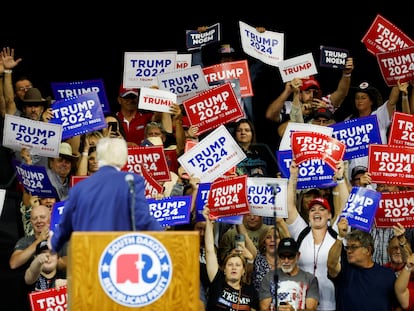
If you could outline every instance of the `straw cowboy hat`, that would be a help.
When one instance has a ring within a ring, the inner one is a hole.
[[[59,151],[59,157],[68,159],[73,161],[78,159],[79,155],[77,155],[72,152],[72,148],[70,144],[65,142],[63,142],[60,144]]]

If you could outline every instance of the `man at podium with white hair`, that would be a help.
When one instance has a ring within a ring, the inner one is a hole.
[[[122,167],[127,163],[128,149],[126,141],[122,138],[112,138],[106,137],[100,139],[97,145],[97,157],[100,169],[92,175],[76,184],[70,189],[68,198],[65,202],[63,212],[60,218],[59,225],[55,228],[50,240],[50,246],[55,251],[59,251],[70,238],[73,231],[133,231],[137,230],[150,231],[163,231],[162,225],[150,214],[149,207],[145,194],[145,186],[143,177],[135,173],[121,171]]]

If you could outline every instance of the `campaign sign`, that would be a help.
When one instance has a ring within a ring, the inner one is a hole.
[[[212,183],[209,193],[208,200],[208,204],[210,211],[210,215],[216,217],[237,215],[241,215],[250,213],[247,195],[247,175],[243,175],[237,177],[221,179]]]
[[[128,159],[126,165],[120,170],[130,172],[134,172],[138,174],[143,175],[141,171],[141,167],[147,170],[154,179],[158,181],[170,181],[171,179],[170,173],[165,156],[163,146],[128,146]]]
[[[256,177],[249,177],[247,180],[247,195],[250,208],[250,213],[256,215],[268,217],[273,217],[275,216],[284,218],[288,218],[287,203],[287,188],[288,178],[278,178]]]
[[[198,130],[197,134],[201,134],[216,128],[221,125],[225,124],[243,117],[244,113],[230,83],[225,83],[225,84],[212,88],[197,95],[187,100],[183,101],[183,105],[191,125],[193,126],[197,126],[199,130]]]
[[[211,186],[211,183],[200,183],[198,189],[196,196],[196,200],[195,204],[196,210],[196,221],[205,221],[204,217],[202,214],[204,207],[208,202],[209,191]],[[243,216],[226,216],[228,217],[223,217],[215,219],[216,222],[220,222],[228,224],[241,224],[242,222]]]
[[[266,64],[277,67],[278,63],[283,60],[284,56],[284,47],[285,43],[284,38],[284,33],[280,33],[274,32],[267,30],[262,33],[257,31],[256,28],[249,25],[239,20],[239,25],[241,42],[243,50],[246,54],[257,59]]]
[[[186,46],[188,51],[199,49],[204,46],[213,43],[220,42],[221,38],[221,30],[220,23],[217,23],[207,27],[207,30],[203,32],[199,32],[198,30],[186,30]]]
[[[158,197],[163,195],[164,187],[155,180],[151,175],[145,168],[141,167],[142,178],[143,177],[145,181],[144,183],[145,185],[145,196],[147,199],[152,198],[158,198]]]
[[[345,150],[345,144],[334,138],[323,134],[310,132],[292,132],[292,153],[296,163],[298,164],[311,159],[321,159],[331,166],[332,169],[336,171],[336,166],[339,161],[342,160]]]
[[[196,211],[196,221],[203,221],[205,220],[203,215],[202,214],[204,207],[207,204],[208,200],[209,193],[211,185],[211,183],[199,183],[197,191],[195,203]]]
[[[345,68],[347,58],[349,57],[349,51],[345,49],[342,49],[333,47],[329,47],[321,45],[320,48],[320,60],[319,64],[321,67],[325,67],[343,69]]]
[[[192,61],[192,54],[188,53],[189,54],[177,54],[176,57],[176,70],[184,70],[191,67]]]
[[[242,97],[249,97],[254,95],[250,76],[248,64],[247,60],[241,60],[239,61],[235,61],[222,63],[203,68],[203,71],[208,83],[213,84],[218,81],[223,80],[227,80],[240,79],[240,89]]]
[[[414,148],[410,147],[404,147],[393,145],[369,145],[368,170],[371,174],[372,183],[387,184],[406,186],[414,186]]]
[[[31,311],[67,311],[67,286],[62,286],[58,288],[60,289],[53,288],[45,290],[31,292],[28,294],[31,308]]]
[[[404,113],[395,111],[392,118],[388,140],[389,145],[398,145],[406,147],[414,147],[414,115]]]
[[[46,168],[43,166],[30,165],[20,162],[13,160],[14,167],[17,174],[17,178],[27,192],[34,196],[45,197],[58,197],[57,193],[50,180],[47,174]]]
[[[51,231],[55,231],[59,225],[61,216],[63,213],[65,201],[59,201],[54,204],[51,212],[50,229]]]
[[[53,157],[59,157],[59,149],[62,138],[62,129],[61,125],[51,124],[47,122],[37,121],[9,114],[5,114],[4,127],[4,133],[2,142],[3,146],[20,152],[23,147],[29,149],[32,154],[36,154],[40,156]]]
[[[97,93],[92,92],[90,93],[86,93],[75,98],[61,100],[54,102],[52,107],[53,111],[53,117],[50,121],[50,123],[62,125],[62,140],[63,140],[82,134],[102,129],[107,127],[107,125]]]
[[[369,232],[372,226],[374,219],[381,197],[381,193],[374,190],[363,187],[353,187],[347,201],[346,205],[341,214],[338,218],[346,217],[348,221],[349,226],[368,232]]]
[[[385,81],[388,86],[397,86],[399,81],[400,83],[409,82],[414,79],[414,46],[403,49],[390,51],[382,53],[377,53],[376,55],[379,66],[383,77]]]
[[[406,35],[396,26],[382,16],[378,14],[377,15],[367,32],[364,36],[361,41],[365,46],[370,53],[374,55],[383,52],[407,48],[414,45],[414,42]]]
[[[138,104],[139,109],[161,112],[165,112],[170,113],[170,108],[177,100],[177,95],[169,91],[151,88],[147,88],[143,87],[144,88],[140,88],[140,92]]]
[[[247,157],[244,152],[223,124],[222,125],[213,131],[187,152],[179,157],[178,161],[189,175],[192,175],[199,178],[201,182],[212,182],[241,161]]]
[[[187,139],[185,143],[184,153],[185,151],[185,153],[195,146],[198,142],[190,139]]]
[[[182,103],[184,99],[188,99],[210,88],[206,78],[204,74],[200,65],[196,65],[183,70],[175,71],[170,73],[160,74],[157,76],[158,86],[160,90],[165,90],[174,93],[176,96],[176,103]]]
[[[332,136],[333,129],[331,126],[327,126],[315,125],[306,123],[288,122],[287,126],[285,130],[279,146],[279,150],[292,150],[291,141],[291,136],[294,131],[302,131],[315,132],[327,135],[328,136]]]
[[[191,206],[192,196],[172,196],[160,199],[147,199],[149,206],[150,214],[164,227],[190,223]]]
[[[174,71],[176,66],[176,58],[177,52],[124,52],[124,62],[123,85],[126,88],[133,88],[148,87],[156,85],[156,75]]]
[[[299,166],[299,170],[297,188],[299,190],[310,188],[326,188],[335,186],[336,184],[333,180],[334,175],[335,171],[326,163],[320,159],[313,159],[302,162]],[[276,157],[278,161],[278,166],[281,173],[282,177],[286,178],[290,178],[290,167],[292,159],[292,150],[284,150],[280,151],[276,151]]]
[[[343,160],[348,160],[356,158],[364,157],[368,155],[368,148],[370,144],[382,144],[377,115],[371,115],[363,117],[348,120],[331,125],[329,126],[333,128],[332,136],[346,145],[345,154],[344,152]]]
[[[225,80],[219,81],[215,84],[210,84],[210,87],[212,87],[220,85],[227,83],[230,83],[231,85],[238,102],[242,104],[242,100],[240,88],[240,83],[239,79],[231,79],[229,80]],[[245,115],[242,116],[245,117]]]
[[[381,197],[377,211],[375,215],[375,226],[379,228],[390,228],[398,223],[402,224],[404,228],[414,228],[414,191],[410,190],[411,191],[384,192]]]
[[[296,57],[281,61],[278,64],[279,71],[281,75],[283,82],[288,82],[292,80],[296,77],[305,77],[313,75],[318,73],[316,65],[314,61],[312,53],[306,53],[308,54],[301,55]]]
[[[70,185],[70,187],[72,187],[79,182],[89,177],[90,176],[71,176]]]
[[[86,93],[96,92],[99,98],[99,101],[102,107],[102,111],[105,113],[111,112],[106,93],[103,79],[97,79],[95,80],[88,80],[69,82],[51,82],[51,86],[53,94],[55,100],[67,99],[77,97]]]
[[[196,196],[195,209],[196,207],[196,218],[195,216],[196,221],[205,221],[204,217],[202,214],[204,207],[208,202],[209,193],[211,185],[211,183],[200,183],[198,189]],[[218,218],[215,219],[216,222],[220,222],[228,224],[241,224],[242,222],[242,216],[236,216],[238,215],[234,216],[230,216]]]
[[[172,149],[170,150],[164,150],[164,154],[166,159],[167,165],[169,169],[170,172],[174,172],[177,173],[179,165],[178,164],[177,153],[176,149]]]

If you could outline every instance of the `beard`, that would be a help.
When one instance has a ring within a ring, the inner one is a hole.
[[[282,265],[281,268],[281,269],[284,273],[289,274],[293,271],[294,267],[293,265],[286,266]]]

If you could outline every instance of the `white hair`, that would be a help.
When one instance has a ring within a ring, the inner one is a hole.
[[[96,150],[97,154],[97,158],[99,167],[106,165],[111,165],[116,167],[121,168],[127,163],[128,152],[128,148],[125,139],[121,138],[115,138],[106,137],[99,139]]]

